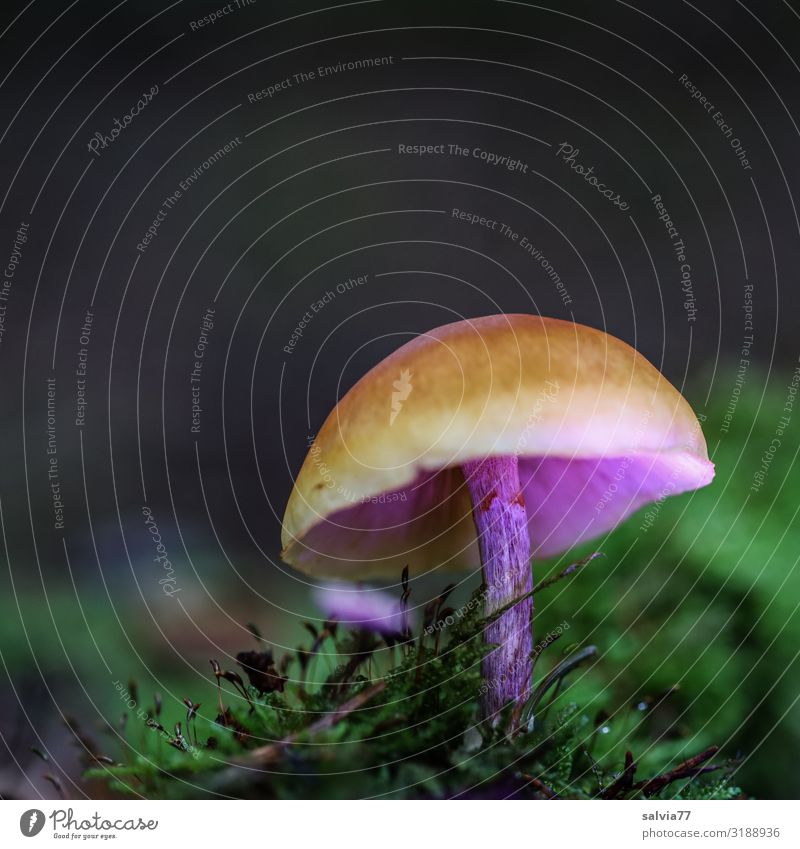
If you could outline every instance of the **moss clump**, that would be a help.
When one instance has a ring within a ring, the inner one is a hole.
[[[664,721],[669,694],[642,697],[634,706],[610,704],[610,688],[601,687],[591,700],[591,713],[570,699],[570,678],[591,666],[595,677],[605,664],[595,647],[572,645],[560,652],[557,638],[536,645],[534,687],[527,703],[514,711],[510,705],[494,725],[478,722],[481,658],[490,648],[481,642],[485,624],[479,590],[458,612],[444,607],[449,588],[426,609],[422,632],[385,639],[363,631],[342,632],[334,622],[309,627],[312,645],[277,661],[254,628],[257,650],[237,654],[243,675],[211,661],[217,684],[214,700],[202,697],[209,710],[187,698],[185,715],[171,726],[154,707],[147,720],[150,731],[143,746],[127,745],[119,763],[94,766],[89,775],[106,780],[114,792],[155,798],[212,797],[307,798],[446,798],[463,797],[560,798],[733,798],[741,793],[728,779],[734,764],[722,761],[714,746],[689,758],[682,757],[682,732]],[[535,588],[538,593],[556,582],[551,579]],[[558,577],[574,575],[579,569],[570,567]],[[652,772],[655,762],[665,769]]]

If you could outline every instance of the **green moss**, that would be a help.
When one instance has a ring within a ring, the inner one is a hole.
[[[593,647],[568,646],[565,658],[554,641],[537,657],[537,684],[523,713],[524,727],[511,732],[518,722],[509,706],[496,725],[479,722],[480,661],[488,649],[480,640],[485,623],[477,604],[451,626],[436,634],[420,635],[389,648],[360,633],[340,634],[334,642],[341,655],[333,673],[316,685],[299,683],[300,659],[286,664],[289,680],[280,692],[262,693],[254,687],[237,687],[237,677],[217,667],[219,691],[215,696],[224,705],[181,725],[181,740],[160,717],[152,722],[146,751],[127,750],[122,765],[92,769],[91,777],[106,777],[113,791],[162,798],[214,795],[275,798],[443,798],[471,796],[534,798],[635,797],[643,792],[633,780],[622,790],[617,785],[627,749],[644,753],[642,764],[677,764],[686,740],[661,733],[658,717],[664,703],[635,708],[622,705],[621,719],[609,725],[607,715],[620,708],[611,702],[613,688],[599,688],[593,697],[592,714],[571,700],[570,679],[592,665],[596,676],[612,670]],[[723,776],[729,765],[719,760],[720,770],[688,782],[684,779],[669,782],[658,795],[720,797],[739,794]],[[270,654],[262,647],[265,669],[273,662]],[[215,704],[207,693],[203,704]]]

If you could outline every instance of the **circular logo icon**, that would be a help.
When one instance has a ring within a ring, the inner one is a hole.
[[[35,809],[30,809],[22,814],[20,818],[20,829],[22,834],[28,837],[32,837],[38,835],[43,828],[45,823],[45,815],[41,810]]]

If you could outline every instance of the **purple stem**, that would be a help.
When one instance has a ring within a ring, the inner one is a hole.
[[[463,470],[472,502],[486,589],[486,615],[490,614],[508,602],[532,590],[532,574],[527,518],[519,480],[517,456],[511,455],[464,463]],[[495,718],[504,705],[511,701],[518,704],[527,697],[531,690],[533,637],[532,630],[533,602],[532,596],[515,606],[486,628],[484,640],[499,646],[484,658],[482,669],[484,681],[481,690],[481,712],[483,718]]]

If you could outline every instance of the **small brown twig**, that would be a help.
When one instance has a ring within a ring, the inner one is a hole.
[[[680,764],[672,770],[650,779],[633,784],[630,789],[639,790],[646,796],[652,796],[674,781],[682,779],[699,777],[699,775],[717,770],[721,766],[704,766],[719,750],[719,746],[710,746],[701,753],[690,758]]]
[[[720,766],[705,766],[706,762],[712,758],[719,750],[719,746],[711,746],[701,753],[686,760],[673,769],[655,777],[634,783],[636,765],[631,752],[626,752],[624,769],[617,779],[600,794],[602,798],[611,799],[622,797],[631,792],[640,791],[646,796],[651,796],[661,791],[664,787],[677,780],[694,778],[702,774],[718,770]]]
[[[247,757],[239,762],[243,766],[263,765],[273,763],[280,757],[285,749],[295,743],[301,735],[307,734],[312,736],[332,727],[347,716],[360,708],[386,688],[386,682],[382,680],[357,694],[342,704],[334,711],[327,714],[301,731],[288,736],[277,742],[252,750]]]
[[[555,791],[539,778],[523,772],[520,776],[536,790],[549,799],[558,799],[558,796]]]
[[[614,799],[630,791],[634,786],[633,781],[636,769],[636,765],[631,751],[627,750],[625,756],[625,762],[623,770],[617,779],[602,792],[601,797],[607,799]]]

